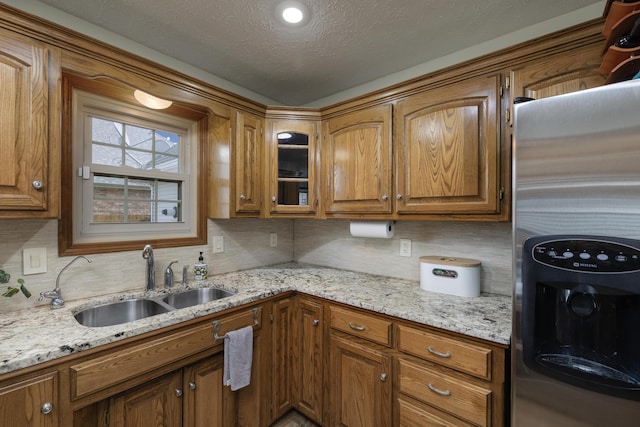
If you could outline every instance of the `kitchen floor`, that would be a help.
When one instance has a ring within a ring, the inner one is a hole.
[[[292,410],[273,424],[272,423],[271,427],[320,427],[319,425],[306,418],[306,417],[294,410]]]

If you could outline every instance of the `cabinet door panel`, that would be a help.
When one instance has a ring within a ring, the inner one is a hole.
[[[46,427],[58,427],[58,411],[59,413],[57,394],[57,373],[53,373],[14,384],[0,389],[0,425],[5,426]],[[51,412],[43,414],[47,410],[42,406],[48,403],[52,406]]]
[[[2,95],[0,99],[0,156],[2,163],[0,170],[0,210],[47,210],[47,187],[52,184],[46,181],[48,174],[48,107],[48,51],[45,47],[1,31],[0,36],[0,88]]]
[[[512,74],[513,85],[512,98],[523,96],[538,99],[559,95],[604,85],[605,77],[600,74],[599,68],[602,58],[600,54],[601,44],[585,46],[575,49],[568,53],[564,52],[542,60],[536,61],[514,70]]]
[[[178,426],[182,424],[182,398],[177,395],[176,390],[182,390],[182,376],[180,371],[160,378],[145,385],[126,392],[112,399],[110,405],[111,413],[110,417],[112,427],[146,427],[169,426]]]
[[[235,214],[243,216],[257,216],[261,213],[262,199],[262,178],[263,134],[263,119],[243,112],[238,112],[236,123],[236,137],[234,143],[235,147],[234,151],[235,155],[234,165],[235,171],[235,187],[234,198]]]
[[[291,327],[292,307],[291,298],[278,301],[273,303],[272,343],[271,351],[272,361],[272,419],[278,418],[286,413],[291,407],[291,347],[292,343],[291,338]]]
[[[294,402],[298,411],[317,422],[321,423],[323,411],[323,347],[324,335],[323,331],[324,319],[323,303],[301,299],[297,303],[297,317],[294,337],[292,342],[294,349],[293,353],[294,359],[292,366]]]
[[[390,356],[354,342],[350,342],[336,337],[331,338],[331,412],[333,419],[331,425],[349,427],[382,427],[391,425],[391,360]]]
[[[399,214],[491,214],[499,212],[499,140],[497,121],[499,106],[499,76],[477,78],[456,84],[450,87],[437,89],[412,96],[398,103],[396,119],[396,149],[397,191],[396,209]]]
[[[185,399],[184,406],[184,425],[191,427],[224,427],[234,425],[236,407],[234,394],[229,387],[223,386],[223,378],[224,358],[222,353],[219,354],[185,369],[183,386]]]
[[[327,120],[325,124],[325,142],[323,146],[323,190],[325,194],[325,213],[391,213],[391,198],[391,105],[375,107]]]

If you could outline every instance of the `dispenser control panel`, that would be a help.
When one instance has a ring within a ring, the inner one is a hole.
[[[532,258],[537,262],[553,267],[583,272],[606,273],[616,273],[631,272],[640,270],[640,243],[629,239],[576,237],[568,238],[552,238],[555,236],[546,236],[542,239],[539,237],[530,239],[525,242],[525,250],[531,250]],[[637,243],[637,246],[632,246],[631,243]]]

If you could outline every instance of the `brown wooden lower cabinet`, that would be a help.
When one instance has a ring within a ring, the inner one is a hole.
[[[70,356],[41,369],[14,373],[0,379],[0,425],[38,427],[128,427],[164,426],[179,427],[267,427],[293,407],[323,427],[416,427],[420,426],[499,427],[505,426],[506,370],[507,347],[307,295],[291,293],[235,309],[172,329],[128,340],[123,343]],[[222,384],[224,358],[222,340],[213,338],[211,319],[217,320],[217,335],[249,325],[254,325],[254,359],[250,386],[234,392]]]

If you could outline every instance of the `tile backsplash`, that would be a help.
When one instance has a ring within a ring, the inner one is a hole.
[[[507,295],[511,294],[511,225],[507,223],[487,223],[398,221],[393,239],[351,238],[348,220],[264,219],[244,219],[208,220],[208,245],[154,250],[156,284],[162,287],[164,268],[173,260],[180,261],[173,266],[176,282],[181,282],[182,265],[190,264],[189,277],[193,281],[193,265],[197,259],[199,252],[203,251],[210,275],[252,268],[295,260],[301,262],[419,281],[420,277],[419,257],[425,255],[441,255],[479,259],[482,263],[482,291]],[[73,257],[57,257],[58,220],[0,220],[0,266],[12,275],[12,282],[22,276],[33,296],[28,300],[20,295],[9,298],[0,298],[0,314],[49,303],[36,301],[40,292],[53,289],[58,273]],[[63,273],[61,280],[63,298],[70,300],[131,291],[141,291],[144,287],[145,265],[140,251],[135,251],[90,255],[94,263],[76,262]],[[22,250],[28,248],[47,248],[47,273],[24,276],[22,272]],[[412,239],[412,257],[400,257],[400,239]],[[213,236],[223,236],[225,252],[214,254],[212,250]],[[277,247],[269,247],[270,233],[277,233]]]

